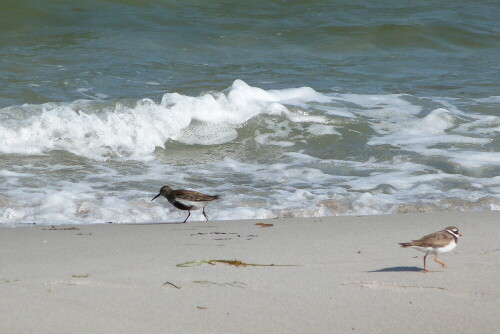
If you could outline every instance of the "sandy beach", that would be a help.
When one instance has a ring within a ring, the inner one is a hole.
[[[259,220],[193,222],[183,224],[122,225],[116,224],[61,226],[0,227],[0,333],[352,333],[498,333],[500,306],[500,211],[445,213]],[[422,274],[422,253],[398,247],[398,242],[410,241],[450,225],[458,226],[463,236],[455,250],[440,257],[450,268],[443,269],[429,257],[428,266],[436,272]]]

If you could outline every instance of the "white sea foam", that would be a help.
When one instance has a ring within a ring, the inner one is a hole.
[[[362,114],[368,117],[378,118],[397,117],[403,117],[416,115],[423,109],[419,106],[413,104],[402,98],[406,96],[402,94],[374,95],[342,94],[333,94],[334,101],[344,102],[342,103],[348,102],[347,106],[349,111],[358,114]]]
[[[229,219],[320,216],[342,214],[374,214],[439,210],[484,209],[497,210],[500,206],[499,154],[495,143],[500,127],[500,117],[486,113],[465,112],[459,108],[464,104],[495,103],[496,97],[467,101],[444,98],[419,98],[407,95],[321,94],[308,87],[279,90],[265,90],[237,80],[223,92],[208,92],[195,97],[169,92],[158,102],[148,99],[116,102],[79,100],[68,103],[52,103],[17,106],[0,109],[0,182],[0,222],[5,224],[119,223],[172,222],[184,220],[186,213],[173,207],[164,199],[151,200],[163,184],[221,195],[221,200],[211,203],[206,209],[211,219]],[[193,211],[191,220],[204,220],[200,211]],[[99,93],[81,90],[85,94],[99,98]]]
[[[270,218],[278,216],[288,217],[292,216],[301,217],[337,214],[378,214],[391,212],[401,205],[413,204],[415,208],[421,210],[419,203],[437,203],[437,199],[452,196],[472,203],[482,197],[480,187],[475,191],[455,189],[443,191],[447,186],[461,182],[479,183],[486,189],[498,188],[500,177],[484,180],[443,173],[428,167],[396,159],[385,163],[371,161],[361,162],[318,159],[302,153],[285,154],[283,163],[264,164],[244,162],[229,158],[213,163],[190,166],[190,173],[186,176],[181,169],[154,164],[151,168],[146,168],[142,174],[122,176],[104,169],[92,175],[92,179],[84,178],[84,183],[59,182],[55,185],[34,190],[11,188],[3,193],[11,199],[0,204],[0,223],[43,223],[47,224],[72,223],[104,223],[110,221],[117,223],[128,223],[182,221],[187,214],[174,208],[163,199],[150,201],[164,182],[174,182],[175,186],[221,195],[221,200],[209,205],[206,210],[212,219]],[[325,165],[336,166],[348,166],[353,176],[340,176],[322,171],[320,167]],[[206,188],[193,185],[188,179],[225,180]],[[192,220],[204,220],[200,212],[193,211]],[[499,203],[494,201],[476,206],[491,205],[490,210]],[[353,175],[367,173],[364,177]],[[427,208],[437,210],[439,206]]]
[[[457,126],[456,131],[461,133],[474,135],[481,134],[491,135],[495,135],[495,133],[500,133],[500,117],[491,116],[487,116],[480,119]]]
[[[237,138],[236,128],[259,114],[284,115],[294,122],[321,123],[326,122],[325,117],[291,113],[283,103],[293,105],[314,101],[318,102],[329,101],[330,98],[307,87],[303,88],[266,91],[262,89],[250,86],[240,80],[236,80],[226,93],[209,93],[196,97],[187,96],[176,93],[168,93],[164,95],[160,105],[149,99],[144,99],[131,106],[102,104],[97,111],[95,102],[87,101],[76,101],[72,103],[50,103],[39,106],[23,105],[24,112],[33,115],[15,122],[1,122],[0,127],[0,153],[40,154],[55,150],[64,150],[80,156],[98,160],[104,160],[111,158],[150,160],[156,147],[164,148],[166,140],[176,140],[188,144],[214,145],[232,141]],[[276,141],[276,145],[289,146],[289,141]],[[11,114],[16,110],[3,110],[3,114]],[[88,90],[82,89],[82,94]]]
[[[184,128],[179,134],[176,139],[180,142],[189,145],[197,144],[200,145],[214,145],[226,143],[235,140],[238,136],[236,129],[232,126],[226,123],[199,123],[197,124],[193,124],[188,128]]]
[[[341,136],[340,132],[336,131],[334,126],[319,124],[311,124],[307,129],[308,132],[315,135],[334,135]]]
[[[500,103],[500,96],[491,96],[489,97],[476,99],[476,101],[483,103]]]
[[[499,154],[490,152],[472,152],[460,148],[440,149],[435,148],[436,145],[443,145],[454,146],[460,144],[469,144],[482,146],[491,143],[491,139],[480,135],[488,134],[495,131],[484,131],[485,127],[489,127],[499,121],[498,117],[490,116],[458,126],[458,120],[448,109],[440,108],[432,111],[422,118],[409,117],[404,120],[391,118],[371,125],[379,135],[371,137],[367,144],[372,146],[381,145],[392,145],[427,156],[441,156],[449,158],[456,163],[468,167],[478,167],[484,165],[494,165],[498,163]]]

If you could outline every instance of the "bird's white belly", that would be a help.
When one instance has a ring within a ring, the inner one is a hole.
[[[206,206],[209,202],[207,201],[191,201],[183,199],[177,198],[176,197],[176,201],[180,203],[189,207],[193,207],[192,210],[194,210],[202,208]]]
[[[447,245],[447,246],[440,248],[436,249],[437,253],[445,253],[453,250],[456,246],[456,242],[454,240]]]
[[[439,254],[448,252],[452,250],[456,247],[456,244],[454,240],[447,245],[447,246],[439,248],[428,247],[412,246],[411,247],[419,251],[426,253],[431,253],[436,255]]]

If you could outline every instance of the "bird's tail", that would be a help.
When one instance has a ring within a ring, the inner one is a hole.
[[[404,248],[407,247],[411,246],[411,243],[407,242],[405,243],[399,243],[400,246]]]

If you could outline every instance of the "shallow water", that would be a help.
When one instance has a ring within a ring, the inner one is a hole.
[[[289,1],[254,1],[249,3],[190,1],[90,1],[75,6],[53,1],[35,7],[28,1],[18,1],[0,15],[0,224],[40,224],[126,222],[142,223],[184,220],[185,215],[163,201],[150,201],[163,184],[221,195],[222,199],[206,207],[211,219],[230,219],[390,213],[453,210],[496,210],[500,208],[499,95],[500,7],[495,1],[452,1],[433,6],[409,2],[375,1],[323,2]],[[200,212],[193,212],[192,219],[204,219]]]

